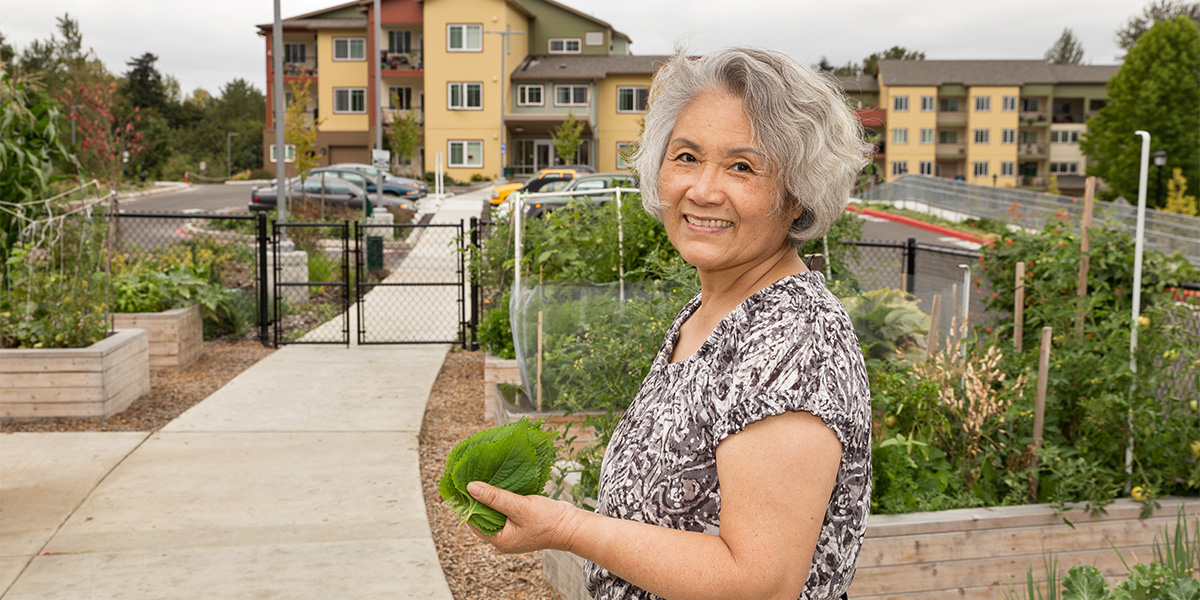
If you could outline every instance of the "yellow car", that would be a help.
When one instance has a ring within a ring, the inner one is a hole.
[[[539,191],[541,187],[552,181],[569,180],[579,175],[587,173],[594,173],[593,168],[582,166],[575,166],[571,167],[559,167],[542,169],[532,178],[524,183],[511,183],[495,186],[491,200],[492,205],[501,205],[510,193],[518,190],[531,193]]]

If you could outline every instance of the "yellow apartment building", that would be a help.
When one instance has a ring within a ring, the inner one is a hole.
[[[582,146],[567,163],[587,165],[602,171],[625,169],[621,153],[637,139],[653,72],[665,57],[630,55],[630,39],[606,22],[551,0],[381,0],[379,21],[382,32],[378,51],[372,33],[376,23],[372,0],[357,0],[283,20],[285,87],[295,83],[309,86],[308,120],[319,119],[316,154],[320,165],[369,161],[376,135],[375,102],[383,103],[382,127],[389,127],[400,114],[420,122],[423,137],[417,155],[406,164],[392,163],[398,171],[419,174],[433,169],[438,154],[448,175],[456,180],[528,175],[540,168],[563,163],[554,153],[551,133],[571,115],[584,124]],[[272,25],[258,26],[266,44],[268,126],[263,135],[263,163],[269,169],[274,162]],[[295,148],[285,148],[285,161],[291,162]],[[375,60],[382,70],[376,82]]]

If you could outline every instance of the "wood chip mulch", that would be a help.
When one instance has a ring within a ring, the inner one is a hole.
[[[427,513],[435,544],[444,573],[456,600],[503,599],[530,600],[562,600],[560,596],[541,578],[541,554],[501,555],[486,543],[476,538],[467,526],[458,526],[459,519],[443,504],[436,485],[444,470],[445,458],[454,445],[474,433],[492,426],[484,417],[483,352],[449,352],[434,386],[426,408],[420,436],[420,468]]]

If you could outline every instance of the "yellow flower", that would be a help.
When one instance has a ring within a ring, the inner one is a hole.
[[[1131,498],[1135,501],[1140,502],[1144,502],[1149,498],[1147,491],[1140,486],[1137,486],[1131,489]]]
[[[1138,316],[1138,324],[1140,328],[1147,328],[1150,324],[1150,319],[1146,316]]]

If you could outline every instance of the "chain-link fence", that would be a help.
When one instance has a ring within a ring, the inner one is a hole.
[[[860,198],[866,201],[884,201],[902,207],[907,203],[916,203],[951,213],[943,216],[959,216],[990,219],[1014,226],[1039,230],[1058,215],[1067,214],[1077,222],[1082,220],[1084,205],[1082,198],[1006,188],[984,186],[946,179],[919,175],[907,175],[862,192]],[[1179,252],[1194,265],[1200,265],[1200,218],[1146,209],[1144,240],[1147,248],[1169,254]],[[1093,219],[1098,223],[1109,221],[1118,223],[1132,234],[1136,226],[1137,206],[1098,201],[1094,207]]]

